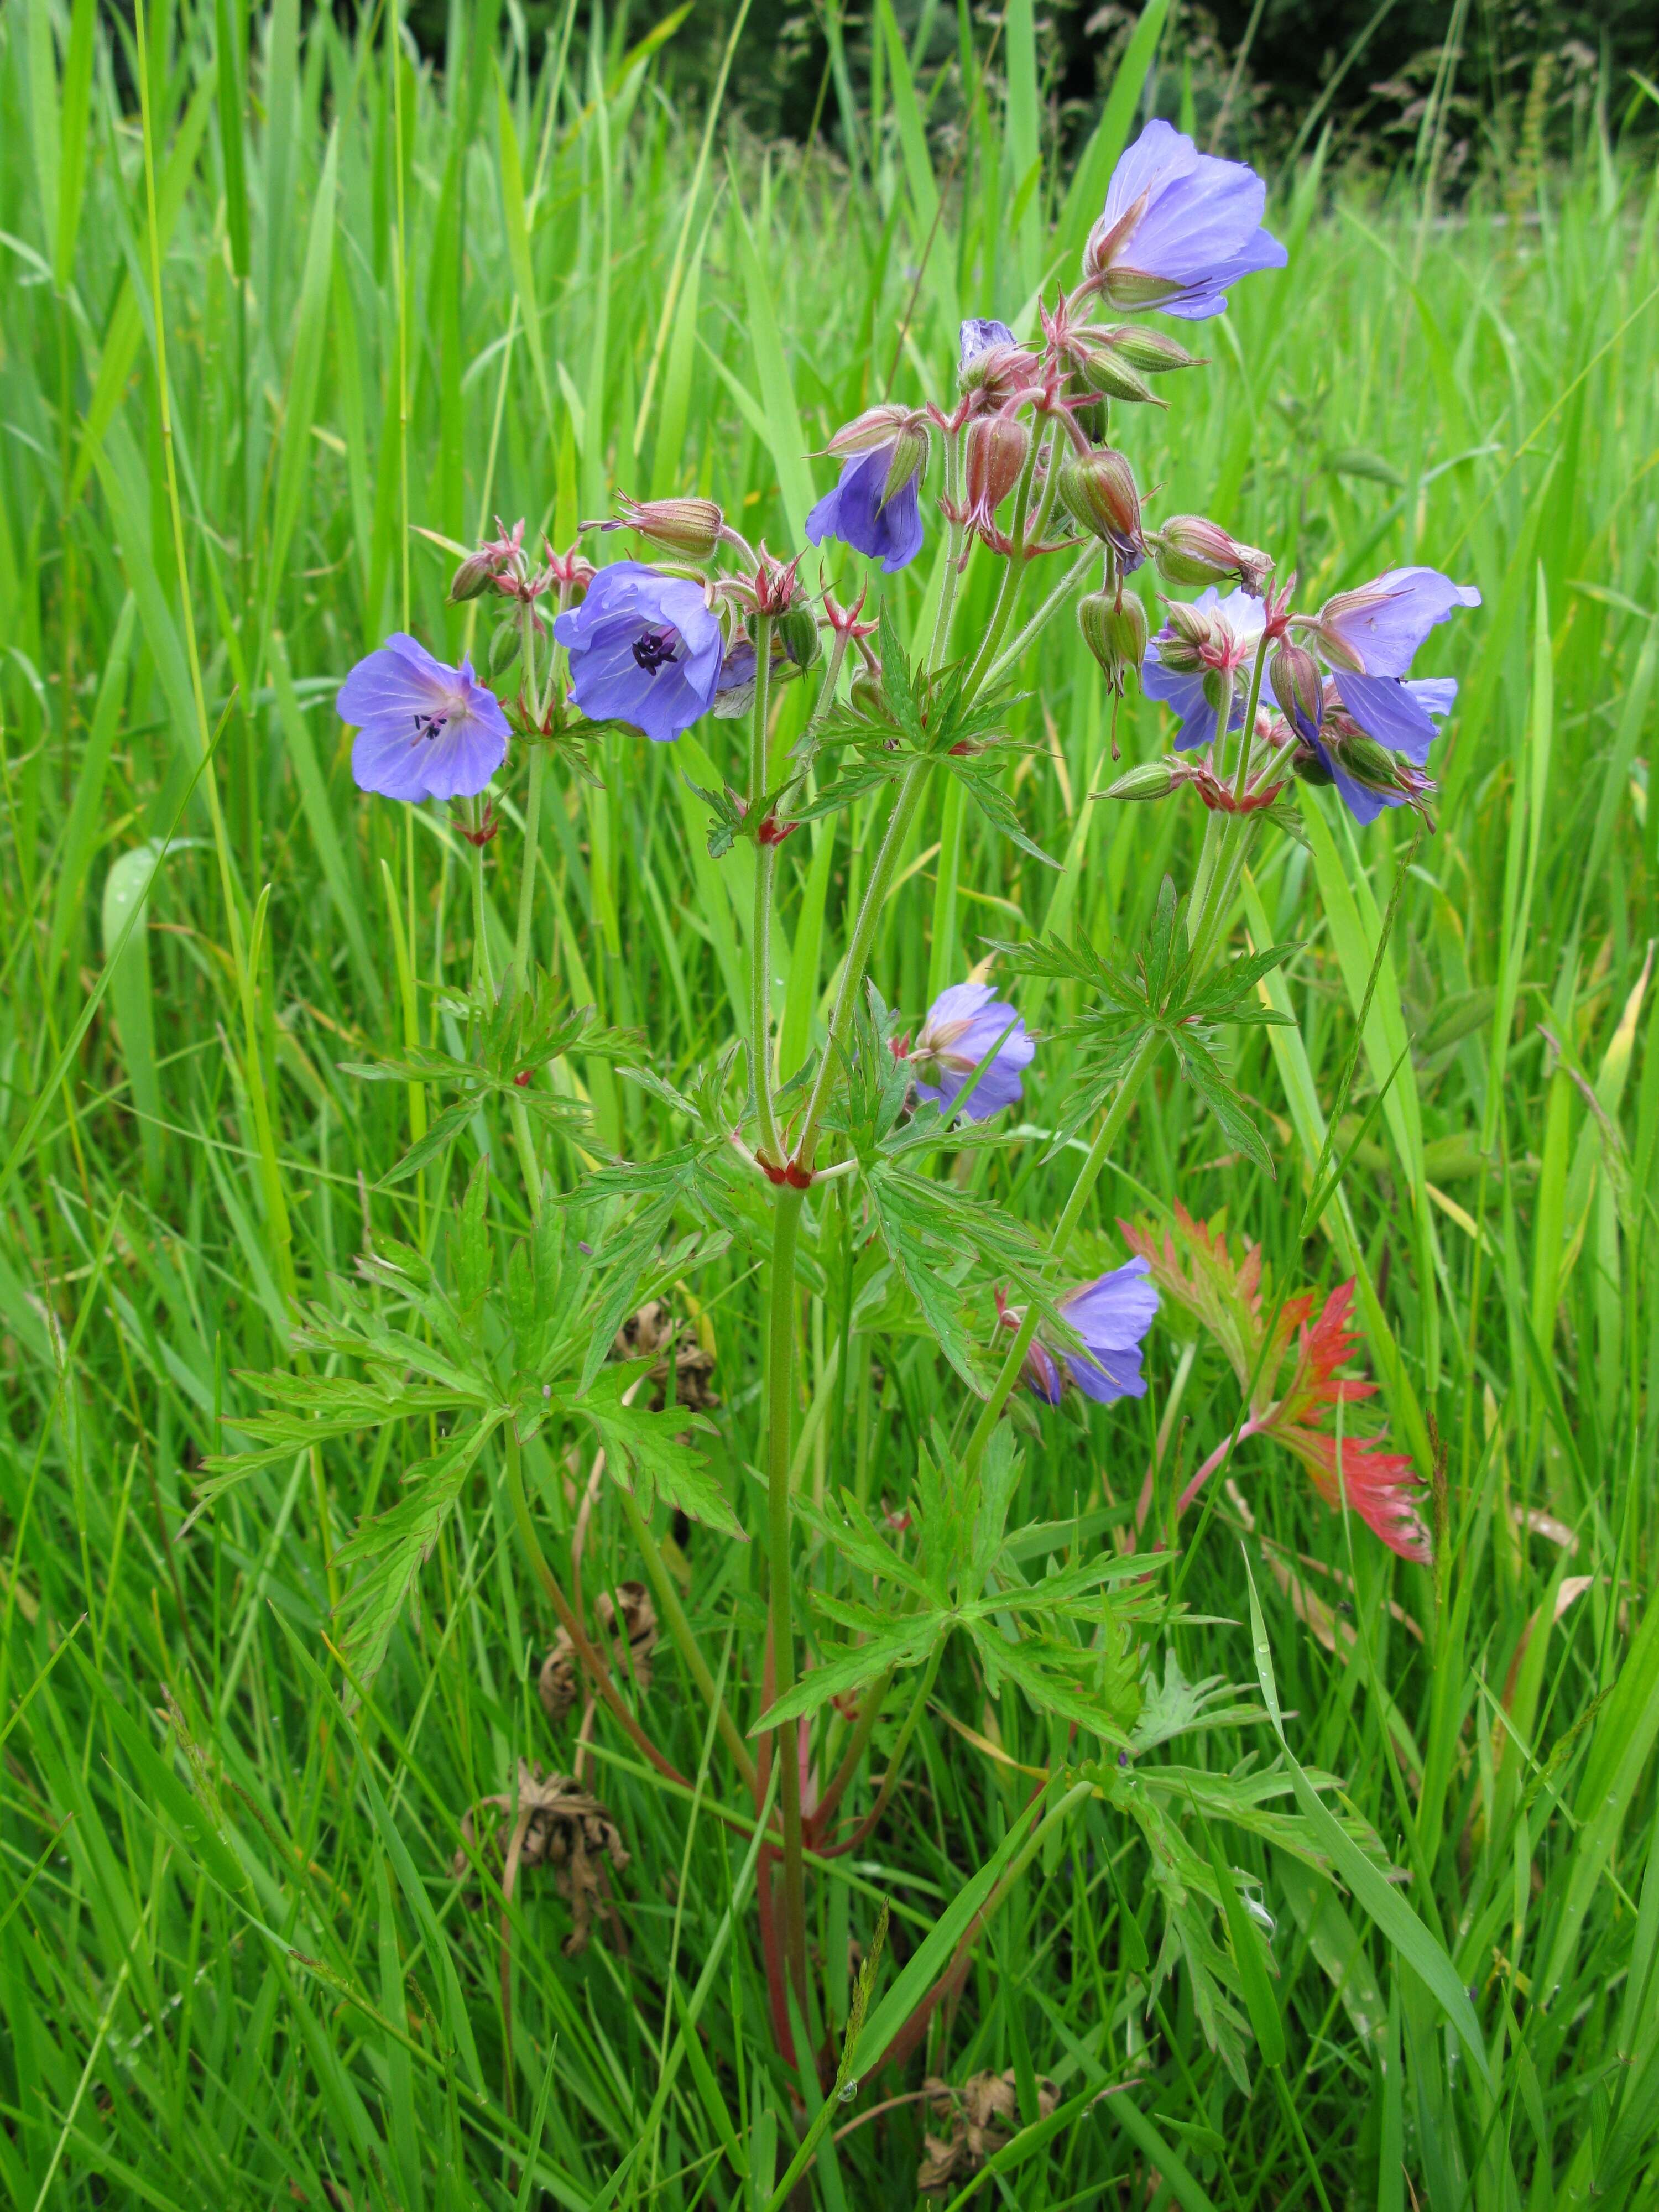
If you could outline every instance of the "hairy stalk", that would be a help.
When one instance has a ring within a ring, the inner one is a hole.
[[[834,1067],[845,1048],[882,911],[902,847],[921,802],[933,763],[925,757],[914,757],[902,781],[850,939],[824,1049],[810,1097],[794,1157],[810,1169]]]
[[[1079,1173],[1051,1241],[1050,1257],[1057,1266],[1063,1259],[1072,1236],[1161,1042],[1158,1031],[1147,1032],[1119,1081],[1117,1091]],[[964,1475],[970,1480],[978,1470],[998,1417],[1018,1382],[1039,1322],[1035,1306],[1027,1310],[969,1441],[963,1460]]]
[[[769,1628],[775,1699],[783,1698],[795,1681],[791,1576],[790,1450],[796,1305],[794,1258],[803,1193],[786,1187],[777,1192],[770,1291],[768,1356],[767,1431]],[[805,1888],[799,1771],[795,1723],[789,1723],[775,1747],[780,1765],[784,1845],[784,1911],[786,1948],[790,1979],[805,2010],[806,1967]]]
[[[1055,614],[1068,601],[1099,557],[1100,547],[1092,542],[1082,551],[1066,574],[1007,645],[996,656],[984,673],[983,684],[991,686],[1010,672]]]
[[[771,1041],[771,916],[776,847],[757,840],[750,981],[750,1059],[759,1127],[757,1153],[763,1161],[775,1166],[781,1165],[772,1097],[773,1081]],[[763,614],[756,618],[757,664],[750,745],[748,805],[750,817],[759,817],[768,790],[767,728],[773,619]]]
[[[939,669],[947,655],[963,548],[963,526],[952,520],[948,526],[945,572],[927,664],[930,671]],[[945,499],[951,507],[961,506],[963,493],[963,432],[952,433],[945,443]]]
[[[981,688],[997,656],[1023,584],[1032,489],[1040,456],[1054,438],[1054,425],[1047,424],[1031,440],[1016,489],[1011,551],[1006,561],[988,628],[971,665],[964,688],[970,696]],[[1036,525],[1030,535],[1039,539],[1053,506],[1058,483],[1058,467],[1051,465],[1048,471]]]

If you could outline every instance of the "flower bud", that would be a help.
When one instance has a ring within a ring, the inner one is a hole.
[[[1161,374],[1203,364],[1171,337],[1154,330],[1121,325],[1099,326],[1095,334],[1126,364],[1143,375]]]
[[[1084,455],[1070,454],[1061,465],[1059,484],[1060,500],[1079,526],[1114,547],[1127,573],[1140,564],[1146,556],[1146,542],[1141,528],[1139,500],[1131,465],[1120,452],[1103,447]]]
[[[867,410],[835,433],[824,451],[837,457],[868,452],[892,443],[899,434],[911,425],[913,410],[897,403],[887,403]]]
[[[1171,518],[1151,540],[1159,574],[1170,584],[1186,586],[1216,585],[1230,580],[1237,580],[1255,596],[1260,597],[1273,565],[1265,554],[1233,538],[1216,524],[1201,516],[1184,515]]]
[[[1148,642],[1148,623],[1139,596],[1130,592],[1115,598],[1103,592],[1085,596],[1078,604],[1078,626],[1112,689],[1121,693],[1129,673],[1139,674]]]
[[[884,507],[924,471],[930,447],[924,416],[912,416],[892,440],[890,457],[880,503]]]
[[[880,719],[884,707],[884,697],[879,670],[864,666],[854,676],[849,687],[849,701],[854,711],[866,719]]]
[[[813,665],[819,657],[821,649],[817,624],[809,607],[795,605],[775,617],[776,637],[784,656],[794,667],[804,669]]]
[[[1223,726],[1231,717],[1234,692],[1234,675],[1232,670],[1208,666],[1204,669],[1202,681],[1203,695],[1206,702],[1218,717],[1218,727]]]
[[[1169,605],[1165,626],[1160,636],[1160,661],[1164,667],[1176,674],[1194,674],[1206,667],[1206,652],[1214,650],[1220,641],[1223,627],[1200,609],[1179,602]]]
[[[1372,790],[1390,793],[1414,788],[1414,780],[1401,774],[1401,763],[1395,754],[1361,732],[1345,734],[1333,750],[1341,767],[1354,781]]]
[[[480,548],[465,557],[454,573],[448,595],[450,604],[458,604],[477,599],[490,589],[499,569],[500,559],[498,549],[492,545]]]
[[[1329,769],[1317,753],[1310,747],[1297,747],[1291,759],[1292,771],[1298,780],[1316,787],[1328,787],[1333,783],[1334,778]]]
[[[1268,666],[1274,696],[1297,734],[1309,742],[1319,731],[1323,719],[1324,688],[1323,677],[1311,653],[1286,637],[1277,644]]]
[[[975,417],[969,424],[967,434],[964,470],[967,499],[970,508],[988,520],[1014,488],[1029,452],[1031,434],[1024,422],[1002,416],[987,415]]]
[[[1093,447],[1103,444],[1108,434],[1109,412],[1106,401],[1101,398],[1084,402],[1072,402],[1070,408],[1072,418],[1084,435]]]
[[[1178,781],[1171,763],[1163,760],[1139,764],[1123,773],[1101,796],[1108,799],[1138,801],[1156,800],[1169,796]]]
[[[520,621],[516,617],[509,617],[496,626],[492,634],[485,659],[485,677],[489,687],[499,693],[516,667],[522,647],[522,634]]]
[[[976,404],[996,407],[1035,380],[1039,366],[1035,356],[1016,340],[1008,326],[992,319],[975,318],[961,324],[958,386],[963,395],[972,395]]]
[[[1068,362],[1086,387],[1109,398],[1135,404],[1168,404],[1156,396],[1137,371],[1112,344],[1108,332],[1085,325],[1069,333],[1065,349]]]
[[[632,528],[665,548],[698,562],[711,558],[720,540],[725,519],[720,507],[711,499],[688,496],[639,501],[623,496],[619,502],[623,510],[621,518],[599,526],[603,529]]]

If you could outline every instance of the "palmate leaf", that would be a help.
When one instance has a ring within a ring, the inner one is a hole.
[[[1061,866],[1042,849],[1024,829],[1012,799],[1002,781],[1002,763],[996,754],[946,754],[945,764],[990,826],[1039,861],[1059,872]]]
[[[749,1731],[756,1735],[813,1711],[830,1699],[855,1691],[890,1669],[902,1672],[925,1664],[951,1626],[951,1616],[939,1612],[907,1617],[900,1626],[871,1636],[867,1642],[838,1651],[804,1674],[788,1693],[765,1710]]]
[[[1088,1649],[1049,1637],[1025,1634],[1017,1638],[1001,1634],[991,1620],[974,1620],[968,1626],[985,1672],[988,1693],[999,1697],[1004,1679],[1014,1683],[1035,1708],[1074,1723],[1115,1746],[1127,1747],[1140,1703],[1134,1656],[1122,1624],[1104,1620],[1099,1648]]]
[[[418,1583],[418,1576],[486,1443],[506,1416],[497,1408],[452,1439],[438,1455],[418,1462],[404,1476],[403,1497],[386,1512],[362,1525],[336,1554],[337,1565],[356,1571],[342,1602],[343,1647],[356,1680],[367,1685],[379,1670],[399,1613]]]
[[[591,1425],[606,1450],[608,1469],[620,1486],[631,1492],[646,1514],[659,1496],[671,1507],[743,1543],[748,1538],[702,1454],[680,1438],[689,1428],[713,1433],[713,1425],[703,1417],[670,1405],[659,1412],[624,1402],[625,1394],[646,1378],[655,1356],[637,1361],[615,1364],[603,1370],[567,1408]]]
[[[1163,1678],[1149,1662],[1143,1675],[1141,1710],[1133,1731],[1131,1747],[1137,1755],[1182,1735],[1234,1725],[1247,1725],[1266,1721],[1267,1711],[1255,1701],[1243,1698],[1237,1688],[1220,1675],[1188,1681],[1172,1645],[1165,1650]]]
[[[1241,1096],[1227,1080],[1213,1056],[1194,1032],[1184,1030],[1176,1032],[1176,1046],[1180,1071],[1219,1124],[1226,1141],[1276,1181],[1272,1157]]]

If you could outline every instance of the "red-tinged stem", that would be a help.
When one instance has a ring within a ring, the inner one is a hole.
[[[1194,1500],[1210,1478],[1225,1465],[1238,1443],[1260,1432],[1262,1425],[1253,1416],[1227,1437],[1196,1472],[1176,1501],[1174,1517],[1178,1521]],[[1137,1515],[1137,1534],[1143,1516]]]
[[[858,1848],[871,1836],[884,1812],[898,1781],[904,1758],[934,1684],[942,1658],[945,1639],[941,1638],[931,1656],[895,1746],[873,1806],[859,1821],[852,1835],[823,1853],[825,1857],[841,1856]]]
[[[892,1669],[889,1669],[872,1686],[860,1707],[847,1750],[811,1818],[811,1845],[816,1849],[836,1807],[857,1771],[892,1680]]]

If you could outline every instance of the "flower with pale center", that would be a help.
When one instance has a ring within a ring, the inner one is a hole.
[[[396,632],[351,670],[336,696],[340,720],[358,730],[351,757],[354,778],[362,790],[410,802],[473,796],[484,790],[505,757],[510,728],[495,694],[478,682],[467,658],[457,668],[440,662],[412,636]]]

